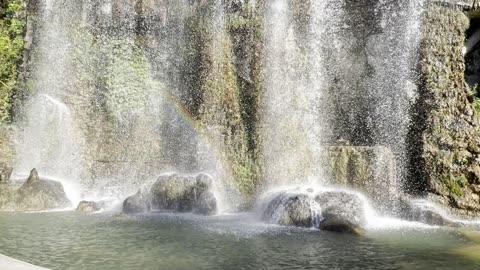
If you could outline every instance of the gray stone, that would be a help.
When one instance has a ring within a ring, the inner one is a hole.
[[[324,231],[328,231],[342,233],[347,233],[359,235],[364,235],[365,233],[364,229],[357,224],[352,222],[347,218],[341,217],[335,209],[326,209],[328,210],[322,211],[323,219],[319,224],[319,229]]]
[[[406,201],[405,206],[403,210],[402,218],[412,221],[423,223],[428,225],[437,226],[444,226],[457,227],[462,225],[461,223],[453,221],[443,214],[437,209],[429,203],[422,201],[414,201]]]
[[[85,201],[81,201],[78,205],[76,209],[77,212],[87,213],[91,213],[101,211],[105,204],[104,202]]]
[[[308,227],[312,227],[314,218],[312,211],[312,204],[313,200],[307,194],[284,192],[280,192],[272,197],[272,198],[267,205],[262,215],[262,219],[267,222],[270,223],[288,226]]]
[[[157,209],[172,210],[180,212],[191,212],[206,215],[211,215],[216,213],[217,209],[217,204],[216,199],[211,191],[212,185],[212,180],[208,175],[202,174],[195,176],[183,176],[175,174],[160,176],[150,189],[150,194],[152,201],[152,207]]]
[[[151,209],[151,204],[149,196],[148,196],[145,191],[139,190],[136,194],[129,197],[124,200],[123,205],[123,213],[129,214],[144,213],[149,212]]]
[[[330,192],[323,192],[316,196],[315,200],[319,205],[321,209],[321,215],[322,219],[319,224],[319,229],[336,232],[359,234],[363,234],[363,227],[366,223],[365,210],[365,204],[363,200],[359,195],[342,191],[334,191]]]
[[[36,211],[71,207],[71,203],[68,199],[61,183],[56,181],[40,178],[36,169],[33,169],[30,174],[27,180],[17,191],[16,208],[21,210]]]

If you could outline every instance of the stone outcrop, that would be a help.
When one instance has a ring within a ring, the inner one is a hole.
[[[61,183],[53,180],[40,178],[36,169],[33,169],[30,174],[26,182],[18,188],[14,185],[0,185],[0,210],[19,211],[39,211],[63,208],[71,207],[71,203],[67,197]]]
[[[366,224],[365,209],[365,202],[359,195],[343,191],[324,191],[316,192],[310,189],[306,192],[301,192],[300,190],[284,191],[276,193],[269,197],[265,209],[262,209],[262,219],[269,223],[289,226],[306,227],[314,227],[321,230],[362,235]]]
[[[437,202],[458,209],[460,214],[473,215],[480,211],[480,129],[479,114],[474,106],[475,98],[464,79],[465,63],[463,54],[465,38],[464,34],[469,25],[469,18],[459,9],[454,9],[432,5],[428,5],[424,16],[423,35],[421,46],[420,63],[421,85],[418,98],[414,108],[414,115],[409,145],[410,168],[410,175],[408,184],[409,192],[417,195],[426,193]]]
[[[147,212],[152,209],[161,210],[170,210],[180,212],[191,212],[195,214],[206,215],[214,215],[217,211],[217,201],[212,191],[212,180],[208,175],[202,174],[195,176],[184,176],[176,174],[161,175],[148,191],[139,190],[136,194],[127,198],[123,204],[123,209],[124,213],[132,213]]]

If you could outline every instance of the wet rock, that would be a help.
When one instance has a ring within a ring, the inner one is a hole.
[[[315,200],[319,205],[321,209],[321,215],[322,219],[319,224],[319,229],[329,231],[345,233],[362,234],[363,230],[362,227],[366,224],[365,209],[365,204],[363,200],[359,195],[342,191],[333,191],[331,192],[323,192],[316,196]]]
[[[282,192],[273,196],[267,205],[262,217],[263,220],[270,223],[288,226],[308,227],[312,227],[313,225],[314,216],[311,209],[313,201],[307,194],[299,194],[287,192]]]
[[[6,166],[6,164],[2,163],[0,163],[0,184],[9,184],[10,182],[10,178],[13,171],[13,168]]]
[[[280,192],[270,196],[262,215],[262,219],[267,222],[282,225],[304,227],[316,227],[322,230],[345,233],[362,234],[364,230],[361,228],[366,224],[365,211],[365,204],[362,198],[358,195],[342,191],[337,191],[314,193],[312,189],[308,189],[306,194],[296,190]]]
[[[201,215],[210,215],[216,213],[217,210],[217,206],[216,199],[213,193],[209,191],[207,191],[201,193],[198,200],[193,208],[193,213]]]
[[[150,189],[150,193],[152,201],[152,207],[159,209],[172,210],[180,212],[191,212],[204,215],[212,215],[216,213],[217,209],[217,202],[211,191],[212,185],[212,180],[208,175],[202,174],[195,176],[183,176],[175,174],[159,176],[159,178]]]
[[[149,196],[143,191],[139,190],[136,194],[129,197],[124,200],[123,205],[123,213],[128,214],[145,213],[150,211],[151,209],[151,204]]]
[[[433,226],[446,226],[457,227],[462,225],[461,223],[453,221],[447,217],[432,205],[425,201],[419,200],[414,200],[405,202],[405,206],[403,210],[403,214],[402,218],[412,221],[418,222]]]
[[[339,214],[337,210],[333,208],[324,210],[322,213],[323,220],[319,224],[319,229],[321,230],[342,233],[348,233],[358,235],[365,235],[365,230],[356,223],[352,222],[348,217],[344,217],[343,215]]]
[[[63,186],[60,182],[46,179],[41,179],[38,174],[37,170],[33,169],[30,173],[28,180],[17,190],[16,210],[38,211],[71,207],[71,203],[66,196]]]
[[[104,202],[85,201],[81,201],[78,205],[76,209],[77,212],[87,213],[91,213],[100,211],[104,206],[105,205]]]

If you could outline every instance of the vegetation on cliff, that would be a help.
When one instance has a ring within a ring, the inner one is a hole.
[[[421,86],[414,116],[414,125],[413,130],[417,134],[411,141],[412,172],[410,186],[430,193],[443,203],[467,211],[480,211],[479,195],[480,189],[480,167],[477,162],[480,152],[480,137],[478,113],[475,109],[477,101],[469,99],[471,92],[464,79],[465,63],[463,54],[464,42],[464,34],[470,22],[467,17],[462,11],[432,5],[428,8],[424,18],[424,33],[421,48],[420,70],[421,78]]]
[[[13,90],[16,83],[18,65],[22,57],[22,52],[24,44],[24,40],[23,36],[25,24],[23,17],[25,6],[23,0],[9,0],[0,2],[0,122],[5,122],[10,120],[10,113],[12,106]]]

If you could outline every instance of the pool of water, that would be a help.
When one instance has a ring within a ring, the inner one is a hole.
[[[0,213],[0,253],[41,266],[53,269],[99,269],[103,270],[116,269],[312,269],[480,269],[480,260],[462,255],[458,250],[477,246],[459,232],[451,229],[429,228],[417,226],[401,226],[369,229],[366,236],[362,237],[304,229],[267,225],[257,221],[249,213],[210,217],[157,213],[144,216],[128,217],[110,213],[85,215],[71,212],[60,212],[20,214],[16,213]]]

